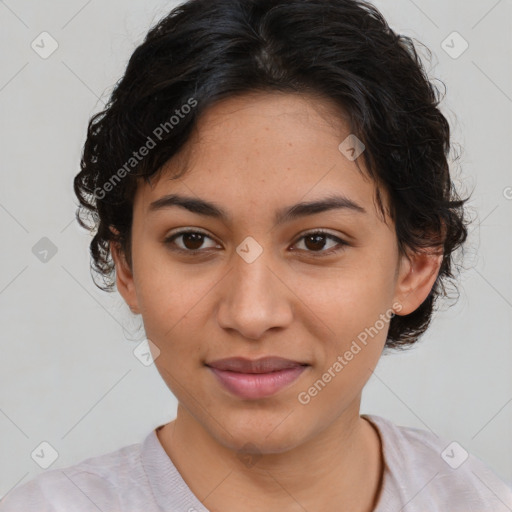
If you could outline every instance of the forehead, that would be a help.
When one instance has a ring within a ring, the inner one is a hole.
[[[213,200],[217,203],[226,205],[238,214],[243,211],[252,212],[261,208],[277,210],[279,205],[315,200],[338,192],[376,215],[374,201],[376,185],[367,175],[361,158],[352,162],[338,146],[351,135],[347,118],[342,109],[327,100],[307,95],[275,93],[255,93],[222,100],[207,109],[199,119],[191,137],[179,153],[168,162],[151,180],[150,184],[142,183],[137,190],[136,207],[148,211],[152,202],[166,194],[179,193]]]

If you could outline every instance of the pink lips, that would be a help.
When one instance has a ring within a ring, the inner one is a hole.
[[[211,362],[206,364],[225,388],[232,393],[241,398],[250,399],[257,399],[271,396],[297,379],[308,365],[279,357],[266,357],[254,360],[236,357]]]

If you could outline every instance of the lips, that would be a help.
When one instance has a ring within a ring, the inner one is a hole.
[[[254,360],[237,357],[213,361],[206,364],[223,387],[232,394],[240,398],[249,399],[260,399],[273,395],[296,380],[309,365],[280,357],[266,357]]]
[[[207,363],[206,365],[216,369],[241,373],[257,374],[273,372],[305,365],[305,364],[290,360],[278,357],[265,357],[255,360],[246,359],[241,357],[236,357],[232,358],[223,359]]]

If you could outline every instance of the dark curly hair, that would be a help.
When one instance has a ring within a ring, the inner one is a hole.
[[[199,117],[209,106],[225,98],[250,92],[272,92],[305,93],[333,101],[347,113],[351,131],[366,145],[362,156],[368,175],[389,193],[391,206],[389,214],[395,223],[399,252],[435,248],[444,254],[436,281],[428,297],[413,313],[391,318],[386,347],[395,348],[411,345],[428,329],[437,297],[447,295],[445,285],[453,277],[454,253],[467,239],[465,201],[457,193],[450,176],[448,157],[451,149],[449,123],[438,108],[440,101],[439,92],[429,79],[411,38],[396,34],[374,5],[358,0],[190,0],[175,8],[152,28],[131,56],[124,75],[115,85],[105,109],[91,117],[81,160],[81,170],[74,179],[74,189],[80,203],[76,214],[79,224],[90,231],[97,230],[90,244],[91,270],[103,278],[103,284],[94,283],[103,290],[112,291],[115,284],[115,268],[110,252],[110,242],[118,243],[131,266],[131,232],[133,197],[140,179],[147,180],[184,147]],[[377,187],[377,205],[385,213]]]

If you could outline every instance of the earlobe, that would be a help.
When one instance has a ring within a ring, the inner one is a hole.
[[[439,272],[444,253],[431,249],[418,252],[412,252],[407,255],[403,255],[400,263],[400,267],[396,284],[395,303],[400,304],[400,310],[397,309],[396,314],[405,315],[412,313],[423,303],[430,293],[434,285]]]
[[[133,274],[118,243],[110,241],[110,248],[115,265],[116,279],[116,285],[119,292],[129,307],[132,312],[137,314],[140,313],[134,284]]]

